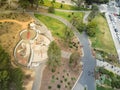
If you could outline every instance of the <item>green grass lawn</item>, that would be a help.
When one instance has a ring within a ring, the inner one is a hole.
[[[61,9],[72,10],[76,10],[78,8],[75,6],[69,5],[65,4],[64,3],[62,9],[61,7],[61,3],[55,2],[54,5],[55,8]],[[44,4],[42,4],[42,5],[50,7],[51,5],[52,7],[51,1],[49,0],[44,0]]]
[[[116,51],[113,41],[111,34],[109,30],[109,28],[106,20],[103,16],[99,15],[95,17],[94,20],[94,22],[95,20],[98,25],[98,29],[96,35],[96,37],[90,38],[92,42],[92,46],[95,48],[102,50],[108,53],[110,53],[116,55],[117,54]]]
[[[73,16],[77,17],[77,19],[82,20],[83,20],[84,14],[83,12],[77,12],[71,13],[73,12],[67,12],[55,11],[55,15],[61,16],[62,17],[68,20],[69,22],[71,20]]]
[[[111,88],[104,87],[100,86],[97,86],[96,90],[114,90]]]
[[[46,16],[37,14],[35,14],[36,19],[37,18],[42,22],[48,27],[48,30],[49,28],[53,36],[61,38],[64,38],[64,33],[66,29],[66,26],[61,22],[56,19]]]

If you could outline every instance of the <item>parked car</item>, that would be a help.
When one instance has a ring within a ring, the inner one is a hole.
[[[119,31],[115,28],[114,31],[117,32]]]

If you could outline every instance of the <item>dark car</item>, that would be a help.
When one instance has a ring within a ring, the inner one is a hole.
[[[118,30],[116,29],[113,30],[116,32],[118,32]]]

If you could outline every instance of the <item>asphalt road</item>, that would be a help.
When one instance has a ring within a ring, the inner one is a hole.
[[[72,90],[80,90],[80,83],[82,86],[86,86],[87,88],[87,90],[97,90],[94,88],[96,88],[95,84],[94,71],[96,64],[96,60],[95,59],[92,55],[91,49],[90,46],[88,39],[88,38],[85,32],[84,32],[80,35],[80,39],[79,37],[81,43],[83,46],[84,53],[84,57],[82,58],[83,64],[83,72],[81,77],[78,81],[74,89]]]

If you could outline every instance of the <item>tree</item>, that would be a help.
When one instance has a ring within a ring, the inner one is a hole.
[[[69,43],[68,44],[71,42],[72,38],[74,35],[66,26],[65,34],[64,32],[65,36],[64,34],[65,38],[64,36],[65,43]]]
[[[35,0],[28,0],[31,5],[31,7],[33,7],[34,1]]]
[[[97,23],[94,21],[90,21],[92,22],[88,23],[86,31],[89,36],[94,37],[96,35],[97,27]]]
[[[79,32],[81,32],[85,30],[86,30],[86,24],[85,24],[81,21],[80,20],[77,26],[77,30],[78,28]]]
[[[92,11],[99,11],[99,9],[97,5],[95,4],[93,4],[92,7]]]
[[[36,5],[36,9],[38,9],[39,3],[44,4],[44,1],[42,0],[34,0],[34,4]]]
[[[89,22],[90,21],[95,18],[95,15],[96,17],[99,13],[99,9],[97,5],[95,4],[92,5],[92,10],[89,15],[88,18]]]
[[[80,65],[80,58],[81,58],[79,53],[77,52],[75,52],[71,54],[69,61],[69,67],[70,65],[71,69],[76,69],[74,68]]]
[[[50,68],[55,70],[60,64],[61,62],[61,50],[60,49],[54,41],[52,41],[49,46],[47,54],[48,54],[48,64]]]
[[[23,78],[23,74],[21,70],[21,69],[16,68],[18,69],[15,68],[14,70],[10,63],[10,57],[8,53],[6,53],[4,49],[0,46],[0,65],[1,63],[0,68],[0,90],[10,90],[11,86],[14,90],[22,90],[22,87],[23,83],[21,83]],[[12,85],[13,83],[14,85],[15,86]]]
[[[40,0],[38,1],[42,4],[44,4],[44,0]]]
[[[27,0],[19,0],[19,2],[20,6],[24,9],[28,7],[30,4],[31,3]]]
[[[11,77],[10,80],[16,89],[17,90],[23,90],[23,86],[22,88],[23,82],[23,77],[24,75],[21,69],[19,68],[13,68],[15,69],[11,69],[11,75],[10,73]]]
[[[57,2],[55,1],[57,0],[52,0],[53,3]]]
[[[9,77],[9,72],[5,70],[1,71],[0,72],[0,90],[7,90],[8,88],[9,81],[10,75]]]
[[[71,24],[75,26],[78,25],[79,21],[78,17],[74,16],[73,16],[70,22],[71,22]]]
[[[55,12],[54,6],[53,8],[52,6],[48,8],[48,12],[53,13]]]

